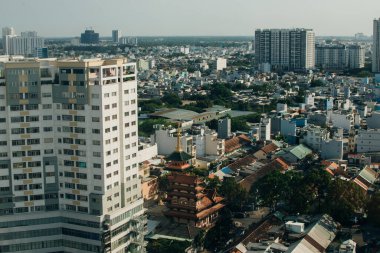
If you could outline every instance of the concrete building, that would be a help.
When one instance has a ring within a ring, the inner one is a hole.
[[[322,159],[326,159],[327,160],[331,159],[338,160],[342,160],[344,151],[343,148],[343,140],[335,139],[331,140],[328,140],[322,141],[321,150],[320,149],[321,157]]]
[[[280,131],[281,135],[285,136],[296,136],[296,123],[285,119],[281,119]]]
[[[347,49],[347,67],[350,69],[364,68],[365,66],[365,50],[364,46],[360,45],[349,45]]]
[[[313,31],[309,29],[265,29],[263,30],[259,29],[255,31],[255,42],[256,62],[258,65],[265,64],[270,64],[272,69],[277,70],[298,70],[313,69],[315,65],[315,35]]]
[[[317,67],[328,70],[342,70],[346,68],[347,57],[346,56],[346,46],[344,45],[328,45],[324,44],[322,45],[316,45],[315,48],[315,56],[316,54],[315,60],[316,58],[315,63],[316,67]]]
[[[2,41],[4,53],[5,55],[9,55],[8,48],[8,43],[9,45],[8,38],[15,36],[16,36],[15,29],[12,27],[5,27],[3,28],[2,29]]]
[[[310,106],[314,106],[314,95],[312,94],[308,94],[305,96],[305,100],[304,102],[305,104]]]
[[[380,18],[378,19],[373,21],[373,36],[372,55],[372,72],[376,73],[380,73]]]
[[[177,142],[177,130],[172,127],[165,127],[162,125],[155,125],[155,133],[151,137],[151,144],[157,143],[158,153],[159,155],[163,155],[168,156],[176,150]],[[190,135],[182,135],[180,138],[180,142],[182,146],[182,150],[191,155],[195,157],[195,147],[193,143],[193,137]]]
[[[276,108],[276,112],[280,113],[281,112],[287,112],[288,108],[287,104],[277,103]]]
[[[380,129],[380,112],[373,112],[371,116],[366,118],[367,124],[368,129]]]
[[[0,206],[0,251],[13,252],[118,252],[131,251],[144,252],[144,239],[143,234],[145,222],[140,180],[138,176],[137,87],[135,63],[127,63],[125,59],[113,59],[103,60],[69,60],[65,61],[49,60],[9,62],[0,65],[5,74],[1,78],[5,85],[0,87],[1,128],[0,141],[0,183],[1,187]]]
[[[325,128],[323,128],[319,126],[309,125],[305,130],[304,128],[305,134],[301,139],[300,142],[306,145],[312,149],[313,151],[320,152],[322,148],[322,143],[327,140],[329,139],[329,131]]]
[[[354,115],[351,113],[346,113],[339,111],[335,111],[330,114],[329,120],[332,124],[333,126],[338,128],[342,128],[347,131],[351,130],[353,128],[354,124]]]
[[[112,30],[112,42],[117,43],[119,43],[119,39],[121,38],[121,31],[119,30]]]
[[[271,140],[271,119],[269,118],[261,118],[261,120],[259,126],[259,135],[260,141],[264,141],[263,142]]]
[[[207,128],[199,128],[198,130],[198,134],[194,135],[194,141],[196,148],[196,156],[198,157],[215,156],[219,157],[223,155],[224,155],[225,149],[225,140],[223,139],[218,138],[218,134],[214,131]]]
[[[372,130],[359,130],[356,140],[357,148],[357,152],[359,153],[374,152],[380,152],[380,129]]]
[[[216,70],[218,71],[225,70],[223,69],[227,68],[227,59],[223,58],[217,58],[216,65]]]
[[[218,138],[225,139],[229,138],[231,135],[231,119],[227,117],[223,118],[218,120]]]
[[[35,56],[37,52],[36,52],[38,48],[44,48],[44,39],[37,36],[37,32],[32,31],[22,32],[20,37],[14,33],[13,28],[3,28],[3,40],[4,50],[6,54],[11,55],[21,55],[29,57]],[[12,35],[5,35],[10,33]]]
[[[80,42],[82,44],[98,44],[99,42],[99,33],[95,33],[95,31],[91,29],[86,29],[84,33],[81,33]]]

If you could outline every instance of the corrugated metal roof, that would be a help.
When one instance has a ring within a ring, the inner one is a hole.
[[[330,244],[334,239],[336,235],[337,231],[338,225],[329,215],[325,214],[321,218],[318,222],[315,223],[308,231],[307,235],[301,240],[294,244],[290,246],[286,253],[323,253]]]
[[[312,153],[312,151],[308,148],[302,144],[299,145],[291,149],[290,152],[291,153],[299,159],[303,159],[304,158],[308,155]]]

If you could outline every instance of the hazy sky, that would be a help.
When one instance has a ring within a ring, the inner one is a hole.
[[[380,0],[59,0],[0,0],[1,4],[0,13],[0,26],[13,26],[18,34],[22,31],[29,30],[34,30],[43,36],[78,36],[87,27],[92,27],[103,36],[110,36],[112,28],[121,30],[123,35],[137,36],[152,35],[245,35],[252,36],[255,28],[289,28],[296,27],[313,28],[317,35],[352,35],[358,32],[362,32],[368,35],[372,34],[372,19],[380,17]]]

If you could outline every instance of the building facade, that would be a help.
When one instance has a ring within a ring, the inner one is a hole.
[[[379,19],[375,19],[373,22],[373,37],[372,56],[372,72],[377,73],[379,73],[380,71],[380,17]]]
[[[62,61],[50,60],[10,62],[1,65],[4,75],[0,77],[1,132],[0,137],[0,252],[123,252],[129,251],[144,252],[143,234],[145,221],[138,166],[137,99],[136,66],[132,63],[127,63],[125,59]]]
[[[93,30],[85,30],[85,32],[83,33],[81,33],[80,42],[82,44],[98,44],[99,42],[99,33],[95,33],[95,31]]]
[[[315,35],[313,31],[309,29],[265,29],[263,30],[259,29],[255,31],[255,47],[256,63],[259,65],[266,64],[270,64],[273,70],[302,70],[313,69],[315,65]]]
[[[7,28],[3,28],[3,46],[5,54],[10,55],[21,55],[29,57],[35,57],[38,48],[44,48],[44,38],[37,36],[37,32],[33,31],[22,32],[20,36],[16,35],[13,28],[9,28],[5,27]]]
[[[121,36],[121,31],[119,30],[112,30],[112,42],[117,43],[119,43],[119,40]]]
[[[347,57],[346,56],[346,46],[344,45],[329,45],[323,44],[325,45],[316,45],[315,50],[316,67],[317,67],[328,70],[342,70],[346,68]]]

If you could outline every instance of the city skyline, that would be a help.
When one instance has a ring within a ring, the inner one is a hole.
[[[245,0],[238,0],[233,2],[224,0],[220,1],[212,0],[206,1],[196,0],[179,2],[174,0],[152,1],[154,0],[134,1],[111,0],[106,3],[100,0],[86,1],[79,2],[72,0],[61,2],[57,5],[52,5],[51,1],[43,0],[28,1],[22,0],[15,1],[5,0],[0,11],[3,26],[10,26],[15,28],[17,33],[28,30],[35,30],[43,37],[69,37],[78,36],[87,27],[91,27],[102,36],[111,36],[111,31],[117,29],[127,36],[249,36],[253,36],[255,29],[262,28],[290,28],[301,27],[313,29],[317,36],[352,36],[356,33],[362,32],[367,35],[372,35],[372,20],[379,17],[380,2],[373,0],[368,0],[365,5],[355,0],[337,0],[333,2],[325,0],[321,0],[316,3],[309,0],[292,0],[286,1],[269,0],[264,3]],[[44,11],[43,15],[35,15],[42,11]],[[311,12],[319,15],[310,15]]]

